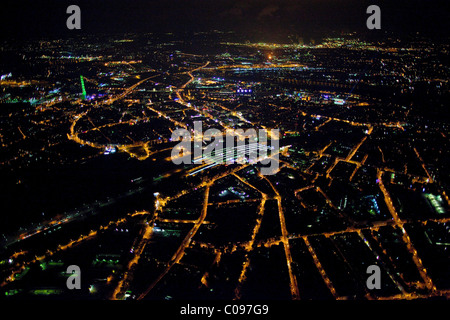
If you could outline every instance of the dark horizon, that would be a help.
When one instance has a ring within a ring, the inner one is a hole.
[[[219,0],[215,1],[199,0],[149,1],[139,0],[128,2],[114,0],[102,1],[69,1],[65,0],[33,1],[20,0],[4,2],[0,18],[1,38],[15,38],[69,36],[79,34],[112,33],[131,32],[135,33],[156,32],[195,32],[215,30],[232,31],[249,38],[280,42],[288,40],[288,35],[296,35],[307,38],[324,36],[332,32],[363,32],[369,35],[377,35],[393,32],[403,34],[420,32],[428,36],[445,37],[450,26],[448,16],[444,1],[435,1],[431,4],[423,0],[404,1],[332,0],[283,0],[279,1],[269,0]],[[366,8],[373,3],[381,7],[382,31],[366,29],[367,17]],[[77,4],[81,9],[81,30],[67,30],[66,25],[67,17],[66,8],[72,4]]]

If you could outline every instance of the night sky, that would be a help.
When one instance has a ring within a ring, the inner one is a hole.
[[[129,32],[177,32],[181,30],[194,31],[206,31],[214,29],[235,31],[250,37],[261,37],[276,40],[283,40],[290,34],[305,36],[325,34],[331,31],[343,32],[350,31],[366,31],[366,8],[371,4],[379,4],[382,14],[382,31],[407,32],[422,32],[442,36],[446,36],[450,26],[449,17],[448,1],[412,0],[248,0],[132,0],[128,1],[106,0],[62,0],[42,1],[6,0],[1,3],[0,24],[2,37],[49,36],[68,33],[65,22],[67,18],[66,9],[70,4],[79,4],[82,14],[82,32],[90,33]]]

